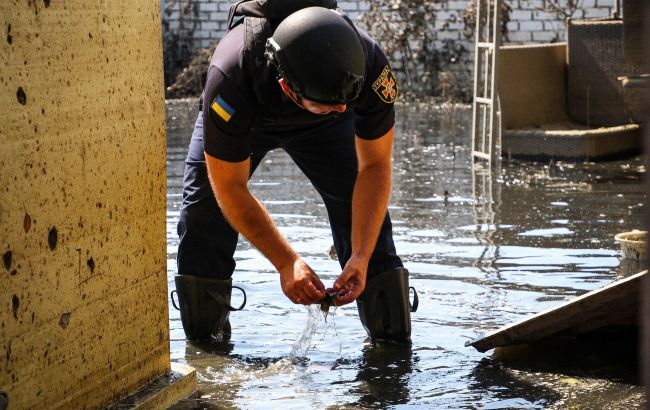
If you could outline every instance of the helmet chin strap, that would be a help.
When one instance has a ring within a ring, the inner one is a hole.
[[[300,108],[304,110],[308,111],[314,114],[327,114],[339,112],[342,112],[346,110],[346,104],[330,105],[326,105],[320,104],[318,109],[313,107],[309,108],[305,103],[306,100],[299,94],[294,91],[284,78],[278,76],[278,82],[281,88],[284,95],[292,101]]]
[[[302,103],[302,97],[295,92],[291,88],[286,81],[286,80],[279,76],[278,81],[282,90],[284,94],[285,95],[289,98],[297,105],[301,108],[305,109],[305,108]]]

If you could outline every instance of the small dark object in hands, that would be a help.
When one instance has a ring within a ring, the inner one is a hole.
[[[321,311],[328,314],[330,306],[334,306],[336,301],[340,295],[338,291],[335,291],[330,289],[326,291],[326,297],[321,301],[320,306]]]

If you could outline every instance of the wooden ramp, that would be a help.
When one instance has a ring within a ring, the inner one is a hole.
[[[492,332],[474,340],[467,342],[465,346],[472,346],[482,353],[494,348],[529,343],[544,339],[560,333],[564,335],[576,335],[586,333],[610,325],[628,325],[638,323],[639,299],[642,279],[647,275],[647,270],[611,283],[603,287],[587,293],[563,304]]]

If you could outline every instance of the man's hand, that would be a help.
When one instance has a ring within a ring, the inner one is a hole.
[[[335,300],[335,305],[343,305],[354,301],[361,295],[365,288],[368,265],[371,256],[376,245],[378,236],[384,219],[386,215],[391,186],[392,164],[392,146],[394,138],[394,130],[392,127],[387,133],[378,139],[370,140],[365,140],[359,137],[354,138],[358,162],[358,173],[352,197],[352,229],[351,236],[352,248],[351,257],[347,262],[341,274],[334,283],[333,290],[338,291],[339,297]]]
[[[339,306],[350,303],[358,298],[365,288],[368,262],[364,261],[359,258],[352,257],[347,262],[342,272],[336,280],[332,289],[339,292],[339,296],[335,301],[335,305]]]
[[[206,153],[205,157],[211,184],[218,202],[226,218],[233,228],[242,234],[267,257],[280,273],[281,285],[284,292],[293,303],[306,304],[320,303],[326,296],[325,288],[316,274],[296,253],[281,234],[271,219],[263,205],[248,190],[248,179],[250,168],[250,159],[237,163],[232,163],[215,158]]]
[[[316,274],[302,259],[298,258],[293,264],[287,268],[280,271],[281,286],[284,293],[293,303],[306,305],[319,303],[326,297],[325,287]]]

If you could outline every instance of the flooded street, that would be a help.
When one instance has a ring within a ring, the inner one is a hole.
[[[231,313],[232,342],[209,354],[186,342],[178,312],[170,304],[171,358],[197,368],[199,393],[175,406],[179,409],[204,408],[302,409],[418,406],[439,409],[479,408],[486,409],[575,408],[642,409],[643,391],[636,381],[636,363],[629,359],[612,363],[597,358],[584,368],[549,366],[548,357],[522,366],[509,366],[464,344],[486,332],[541,311],[641,269],[620,259],[614,234],[643,227],[645,193],[641,180],[646,171],[640,158],[596,163],[539,163],[504,161],[497,184],[482,184],[481,175],[472,176],[470,154],[469,108],[434,108],[417,105],[401,105],[398,110],[395,147],[393,192],[390,207],[396,245],[420,298],[419,310],[413,314],[413,349],[372,348],[359,322],[355,304],[339,308],[325,320],[317,309],[294,305],[282,294],[278,276],[271,264],[244,239],[239,239],[233,283],[247,290],[248,302],[243,311]],[[250,182],[251,190],[265,205],[282,233],[329,287],[341,271],[329,252],[332,242],[325,208],[315,190],[283,151],[275,151],[266,156]],[[169,288],[173,290],[178,240],[176,230],[181,200],[183,165],[196,112],[195,104],[175,100],[168,107],[167,263]],[[237,307],[241,299],[235,289],[232,304]]]

